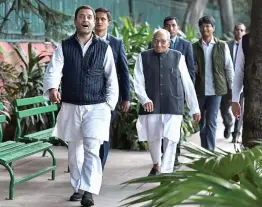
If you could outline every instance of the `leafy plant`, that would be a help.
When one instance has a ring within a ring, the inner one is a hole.
[[[43,76],[47,65],[49,61],[45,61],[45,62],[42,61],[46,56],[42,54],[36,55],[36,52],[33,47],[31,43],[29,43],[28,46],[28,52],[27,56],[19,46],[14,46],[14,49],[16,53],[20,59],[18,70],[22,72],[18,75],[18,80],[19,80],[16,85],[17,89],[16,93],[15,91],[17,97],[22,98],[31,97],[43,94]]]
[[[146,191],[134,195],[128,198],[134,200],[122,206],[131,206],[134,204],[146,202],[148,207],[173,206],[180,204],[199,204],[203,206],[210,207],[230,206],[231,207],[244,207],[248,206],[257,207],[261,206],[262,198],[262,179],[261,175],[262,153],[262,145],[235,154],[226,152],[220,149],[220,152],[211,152],[194,144],[185,142],[183,145],[184,149],[190,152],[185,157],[189,159],[189,162],[183,164],[184,166],[183,170],[166,175],[162,175],[136,179],[127,182],[124,184],[143,183],[156,183],[161,182],[161,185]]]
[[[14,93],[13,96],[17,98],[26,98],[31,97],[38,96],[43,94],[43,79],[44,73],[49,61],[42,61],[46,56],[41,53],[37,55],[30,42],[28,45],[28,52],[29,53],[25,54],[22,49],[17,46],[14,46],[14,50],[20,59],[19,66],[17,68],[20,72],[18,76],[17,75],[18,80],[16,84],[17,89]],[[22,124],[23,132],[26,133],[30,130],[29,126],[33,126],[38,125],[37,128],[45,128],[47,121],[47,117],[43,115],[35,115],[37,116],[29,117],[24,119],[24,123]]]

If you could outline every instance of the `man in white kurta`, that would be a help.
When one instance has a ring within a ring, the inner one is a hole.
[[[77,9],[75,15],[75,23],[77,32],[58,46],[53,55],[44,77],[44,96],[54,102],[61,102],[62,106],[57,118],[57,122],[52,135],[63,139],[68,142],[68,157],[71,180],[71,184],[75,193],[70,197],[70,201],[76,201],[81,200],[81,204],[87,207],[95,205],[92,194],[98,195],[101,187],[102,177],[102,168],[99,153],[100,146],[104,141],[108,141],[111,112],[115,107],[118,100],[118,83],[113,55],[111,48],[107,43],[99,38],[92,32],[95,22],[95,12],[90,6],[82,6]],[[61,97],[57,90],[61,81],[62,92]]]
[[[153,166],[149,174],[150,175],[156,175],[160,173],[172,173],[175,159],[176,150],[176,146],[180,138],[180,132],[184,109],[184,97],[190,109],[190,113],[193,117],[196,124],[200,119],[200,112],[194,87],[189,75],[184,56],[179,52],[168,48],[170,43],[170,33],[162,28],[154,33],[153,41],[154,49],[140,53],[136,62],[134,74],[134,83],[135,91],[140,102],[143,107],[140,110],[140,114],[137,123],[137,128],[139,139],[139,141],[146,141],[148,142],[150,154],[153,162]],[[161,161],[161,141],[163,138],[163,155]]]

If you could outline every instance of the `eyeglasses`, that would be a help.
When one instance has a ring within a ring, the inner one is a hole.
[[[167,43],[167,40],[165,40],[161,39],[163,40],[153,39],[153,44],[159,44],[159,42],[162,46],[163,45]]]

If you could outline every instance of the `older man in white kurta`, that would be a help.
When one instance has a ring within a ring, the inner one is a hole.
[[[94,24],[94,11],[88,7],[81,7],[76,13],[77,19],[75,22],[77,29],[77,33],[61,43],[55,51],[44,78],[44,85],[45,97],[52,99],[52,93],[57,90],[61,82],[62,93],[61,98],[62,106],[57,118],[57,121],[53,135],[63,139],[68,142],[68,156],[71,179],[71,183],[75,193],[70,198],[71,201],[81,200],[81,204],[88,207],[94,205],[92,194],[99,194],[102,180],[102,168],[99,153],[100,146],[104,141],[108,141],[111,112],[115,107],[118,100],[118,83],[114,61],[112,50],[108,44],[91,32],[88,37],[85,32],[86,28],[92,31]],[[60,101],[60,94],[56,93],[56,100]]]
[[[180,131],[184,110],[184,94],[187,103],[190,108],[190,114],[194,117],[196,124],[200,119],[200,112],[194,87],[189,75],[184,56],[179,52],[168,48],[170,43],[170,35],[166,30],[160,29],[155,32],[153,39],[154,49],[142,52],[138,57],[135,65],[134,80],[135,91],[142,106],[140,110],[137,126],[139,141],[148,141],[149,149],[153,162],[153,166],[149,174],[150,175],[156,175],[160,173],[172,173],[175,159],[176,150],[176,146],[180,138]],[[161,141],[163,138],[163,155],[161,161]]]

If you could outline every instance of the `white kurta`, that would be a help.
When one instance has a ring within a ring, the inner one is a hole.
[[[158,139],[167,138],[175,142],[178,142],[180,138],[180,134],[181,124],[183,117],[182,115],[164,114],[151,114],[149,115],[140,115],[137,121],[137,129],[139,141],[147,141],[151,142]],[[179,68],[181,75],[186,102],[190,109],[190,114],[192,115],[200,112],[197,98],[196,93],[187,68],[184,55],[183,57],[182,55],[179,64]],[[137,96],[142,105],[150,101],[151,101],[148,97],[146,93],[145,86],[145,80],[143,72],[143,67],[141,54],[139,54],[136,63],[134,73],[134,85]]]
[[[237,51],[237,53],[235,65],[235,75],[233,80],[232,95],[232,102],[236,102],[238,103],[240,99],[240,95],[243,91],[243,85],[244,73],[245,57],[243,52],[242,43],[242,38],[239,43],[239,47]]]
[[[54,130],[53,135],[62,139],[66,141],[78,141],[86,137],[92,137],[103,141],[103,140],[107,141],[109,137],[109,130],[111,115],[111,111],[109,110],[114,110],[118,100],[119,91],[118,86],[118,82],[114,60],[112,50],[110,46],[108,45],[103,65],[105,70],[105,76],[107,80],[106,87],[106,103],[81,106],[76,105],[67,103],[62,103],[62,107],[58,115],[57,119],[57,123]],[[58,45],[57,49],[55,50],[50,63],[45,74],[44,79],[44,97],[49,100],[49,89],[54,88],[58,89],[63,74],[62,71],[64,64],[64,58],[62,49],[62,45]],[[83,56],[85,55],[88,49],[92,42],[92,39],[83,45],[79,42],[82,48]],[[96,128],[99,126],[102,128],[100,129]],[[84,120],[86,116],[88,120]]]

